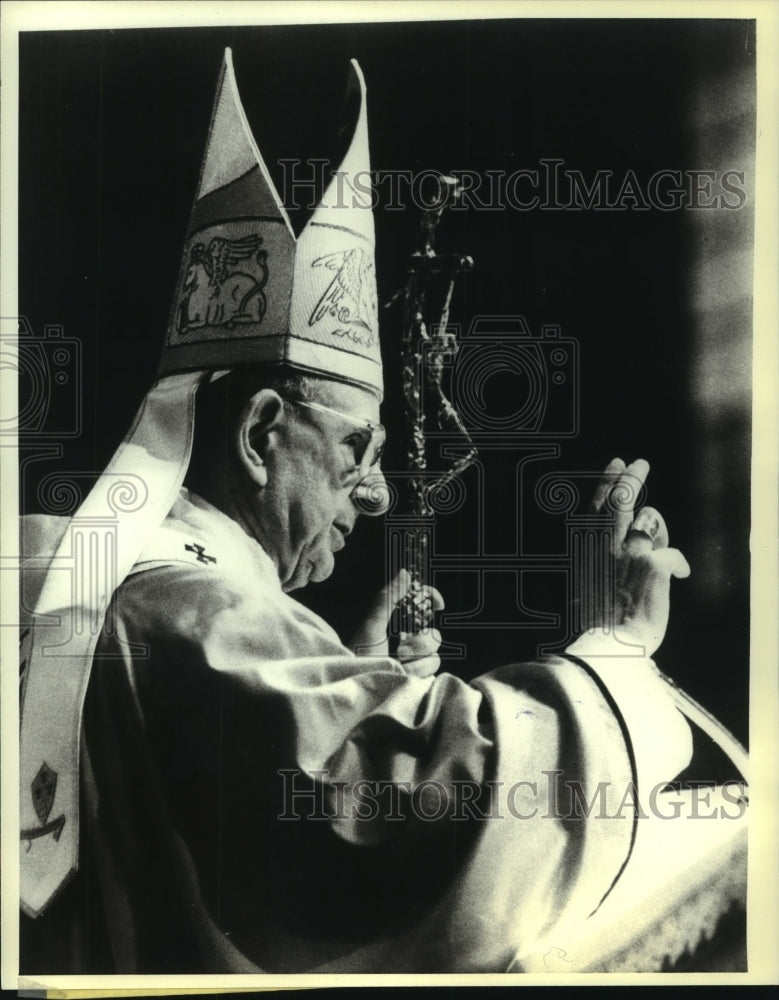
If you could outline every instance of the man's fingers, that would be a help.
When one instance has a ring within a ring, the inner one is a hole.
[[[378,592],[361,626],[352,639],[351,648],[365,651],[374,650],[378,654],[386,653],[388,626],[395,608],[410,593],[412,582],[411,574],[404,568]],[[435,630],[428,629],[415,636],[408,636],[401,632],[398,659],[412,659],[425,656],[437,650],[441,642],[441,635]],[[443,597],[435,587],[425,585],[420,591],[421,600],[429,606],[432,612],[441,610],[444,606]]]
[[[440,658],[437,652],[441,642],[441,635],[437,629],[428,629],[408,636],[402,636],[397,653],[397,658],[411,675],[422,677],[431,676],[440,668]]]
[[[408,593],[411,583],[411,577],[408,571],[404,568],[388,583],[380,589],[369,609],[358,636],[361,644],[386,641],[386,630],[393,612],[398,603]]]
[[[653,507],[644,507],[638,513],[627,531],[623,544],[623,551],[632,556],[638,556],[659,549],[668,547],[669,536],[665,522],[661,515]]]
[[[411,575],[407,569],[402,568],[394,579],[384,587],[380,593],[383,601],[388,602],[391,610],[411,591],[412,581]],[[438,611],[442,610],[445,605],[444,598],[438,589],[430,585],[423,585],[421,589],[421,597],[428,600],[433,610]]]
[[[625,469],[625,462],[620,458],[614,458],[606,467],[592,500],[591,505],[591,512],[595,513],[599,513],[602,509],[608,494],[620,475]]]
[[[630,592],[636,599],[648,587],[660,584],[666,586],[671,576],[681,579],[690,577],[691,571],[689,564],[681,551],[675,548],[664,548],[634,553],[624,569],[620,583],[623,592]],[[649,543],[644,535],[644,543],[647,547]]]
[[[395,578],[383,587],[379,594],[379,603],[388,621],[396,605],[405,597],[409,590],[411,585],[411,576],[407,569],[403,568],[398,573]]]
[[[647,536],[651,541],[653,549],[667,548],[669,541],[668,529],[662,516],[654,507],[644,507],[638,512],[627,533],[626,540],[626,545],[634,532]]]
[[[407,569],[402,568],[390,585],[390,597],[393,607],[406,596],[411,586],[411,575]]]
[[[438,589],[431,586],[427,585],[423,587],[423,591],[430,601],[433,612],[441,611],[445,606],[444,598]]]
[[[612,487],[608,494],[608,505],[615,515],[614,552],[619,552],[634,518],[634,510],[636,502],[649,472],[649,465],[644,459],[638,459],[628,465]]]
[[[397,657],[402,663],[427,656],[437,651],[441,643],[441,634],[437,629],[433,628],[409,635],[401,634]]]

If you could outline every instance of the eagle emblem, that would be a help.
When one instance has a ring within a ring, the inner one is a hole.
[[[237,324],[261,323],[267,307],[264,289],[268,279],[267,251],[262,248],[263,239],[255,233],[239,238],[212,237],[207,246],[200,241],[191,247],[187,270],[182,287],[182,297],[179,305],[177,327],[180,334],[204,327],[224,326],[230,329]]]
[[[332,253],[314,260],[311,267],[321,267],[337,272],[314,308],[309,319],[309,326],[313,326],[329,314],[339,323],[359,330],[333,330],[336,335],[343,335],[367,347],[373,346],[377,307],[371,255],[360,248],[353,248],[348,250]]]

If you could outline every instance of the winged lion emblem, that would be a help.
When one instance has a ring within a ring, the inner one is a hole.
[[[263,238],[255,233],[233,239],[215,236],[208,243],[198,242],[191,247],[187,271],[182,287],[182,296],[178,311],[178,331],[183,334],[195,329],[207,326],[224,326],[231,328],[238,323],[260,323],[264,317],[267,306],[264,290],[268,277],[267,251],[262,248]]]

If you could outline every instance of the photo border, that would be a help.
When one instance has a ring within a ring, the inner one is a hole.
[[[514,18],[754,18],[757,22],[757,137],[754,293],[751,623],[750,728],[754,776],[750,783],[748,927],[749,973],[734,973],[423,975],[350,975],[52,976],[36,982],[18,975],[18,758],[17,638],[13,627],[0,628],[2,671],[2,986],[30,990],[99,990],[102,996],[135,989],[180,993],[192,988],[225,991],[353,985],[524,985],[765,984],[779,982],[779,960],[777,956],[779,884],[775,852],[779,834],[775,765],[779,755],[779,700],[776,696],[778,651],[777,630],[779,545],[777,527],[777,456],[779,452],[779,379],[778,236],[779,202],[775,186],[778,175],[779,8],[768,0],[639,3],[628,0],[592,2],[408,3],[305,2],[225,3],[40,3],[7,1],[0,12],[0,37],[2,64],[2,164],[0,317],[17,317],[18,35],[22,30],[240,25]],[[3,560],[18,559],[18,473],[15,448],[0,448],[3,511],[0,544]],[[16,380],[4,372],[0,406],[3,420],[14,415],[18,406]],[[19,605],[16,573],[5,572],[0,595],[5,616]]]

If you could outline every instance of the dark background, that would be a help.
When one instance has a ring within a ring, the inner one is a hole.
[[[671,627],[657,662],[746,740],[749,653],[749,522],[752,164],[754,137],[754,24],[746,21],[509,21],[213,29],[27,33],[20,39],[20,310],[37,336],[51,323],[82,344],[81,433],[60,441],[57,456],[25,438],[22,505],[27,512],[52,508],[38,487],[52,471],[97,472],[106,464],[154,377],[196,182],[223,48],[230,45],[247,116],[279,189],[282,158],[335,157],[349,57],[357,57],[367,80],[372,167],[380,171],[538,169],[541,157],[557,157],[589,179],[601,168],[620,178],[631,168],[644,181],[657,169],[744,169],[748,201],[741,211],[467,211],[447,213],[439,233],[439,247],[473,255],[475,271],[459,280],[450,318],[466,327],[476,315],[524,315],[532,331],[553,323],[579,344],[580,423],[576,436],[558,439],[559,455],[537,470],[599,470],[614,456],[647,458],[652,466],[647,500],[667,517],[672,538],[692,563],[692,579],[674,583]],[[385,573],[383,524],[373,521],[343,555],[333,579],[303,595],[346,636]],[[533,655],[538,643],[554,641],[555,628],[457,627],[443,623],[444,641],[465,643],[468,657],[445,665],[465,677],[506,661]],[[490,551],[515,551],[518,516],[513,488],[516,451],[482,453],[489,485],[485,515]],[[380,302],[402,284],[419,213],[389,211],[381,203],[375,212]],[[389,310],[381,321],[387,380],[385,419],[390,432],[399,429],[398,316]],[[565,525],[542,518],[525,495],[521,518],[527,549],[558,554],[565,545]],[[560,614],[566,578],[558,572],[527,576],[522,600],[537,611]],[[439,540],[446,553],[471,546],[476,511],[470,498],[462,510],[439,521]],[[470,609],[476,598],[473,577],[448,573],[438,577],[450,613]],[[509,575],[492,581],[488,620],[520,620]],[[524,387],[497,375],[488,384],[486,406],[504,413]],[[74,402],[63,395],[48,414],[53,428]],[[308,213],[291,210],[298,232]]]

